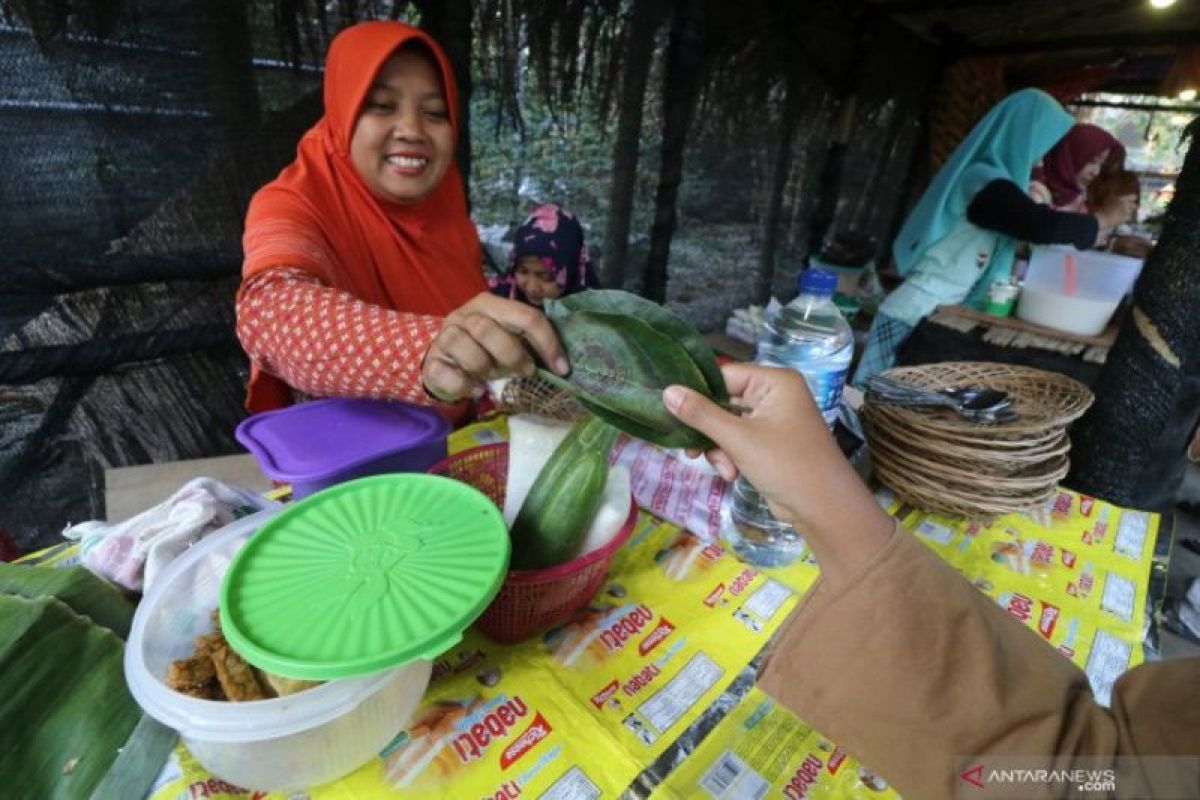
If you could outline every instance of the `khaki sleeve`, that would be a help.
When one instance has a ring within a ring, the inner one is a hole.
[[[1151,752],[1200,752],[1200,660],[1189,659],[1173,669],[1191,677],[1168,688],[1149,667],[1136,669],[1116,684],[1112,713],[1095,703],[1084,673],[982,594],[899,525],[890,542],[865,565],[858,576],[834,588],[819,581],[774,644],[759,681],[764,690],[890,782],[907,798],[953,797],[966,756],[1055,756],[1053,765],[1067,764],[1072,756]],[[1181,724],[1163,725],[1172,701],[1184,702],[1184,691],[1192,692]]]

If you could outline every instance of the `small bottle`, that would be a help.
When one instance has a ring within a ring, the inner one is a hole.
[[[826,270],[810,269],[799,274],[799,295],[764,322],[759,332],[756,363],[794,369],[804,376],[827,425],[832,427],[838,416],[842,391],[853,355],[854,339],[852,330],[831,299],[838,281],[835,274]],[[801,534],[772,515],[766,501],[748,481],[740,476],[732,488],[729,512],[730,524],[724,531],[733,551],[747,562],[759,566],[781,566],[794,562],[804,555],[806,546]]]

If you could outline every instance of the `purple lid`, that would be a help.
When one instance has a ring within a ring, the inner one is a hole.
[[[433,409],[400,402],[340,398],[308,402],[251,416],[239,424],[235,432],[236,438],[254,454],[265,474],[275,480],[287,482],[322,481],[368,462],[445,438],[450,430],[449,422]]]

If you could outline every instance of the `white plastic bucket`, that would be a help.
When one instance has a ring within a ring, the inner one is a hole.
[[[192,655],[195,637],[212,632],[211,611],[217,607],[222,577],[240,546],[278,510],[272,509],[244,518],[211,535],[169,565],[138,607],[126,648],[124,666],[129,690],[145,711],[159,721],[177,730],[190,751],[207,770],[229,782],[250,789],[281,791],[299,789],[334,780],[354,770],[384,748],[406,724],[421,699],[430,679],[431,663],[423,659],[379,674],[333,681],[287,697],[247,702],[228,702],[197,699],[173,691],[163,682],[170,662]]]
[[[1143,266],[1141,259],[1093,251],[1077,251],[1072,247],[1037,247],[1031,258],[1016,311],[1017,317],[1044,326],[1084,336],[1094,336],[1103,332],[1121,300],[1132,288]],[[1066,273],[1065,256],[1072,253],[1076,263],[1075,292],[1069,296],[1066,292],[1065,279]]]

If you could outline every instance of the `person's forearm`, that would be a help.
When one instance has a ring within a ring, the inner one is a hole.
[[[442,326],[439,318],[396,312],[363,303],[344,292],[330,288],[301,272],[285,269],[261,274],[245,286],[238,299],[238,334],[248,355],[272,374],[277,375],[295,389],[314,396],[364,397],[398,400],[427,405],[436,403],[425,391],[420,380],[421,358]]]
[[[1090,248],[1096,241],[1099,225],[1097,217],[1087,214],[1057,211],[1034,201],[1014,184],[1005,180],[995,180],[979,191],[968,206],[967,218],[973,225],[1001,233],[1016,239],[1036,244],[1071,244],[1081,249]]]
[[[970,585],[909,532],[895,527],[885,546],[835,584],[824,575],[780,635],[759,681],[763,689],[894,785],[905,796],[929,798],[952,796],[961,760],[967,756],[1109,754],[1117,751],[1117,726],[1113,718],[1092,700],[1085,676],[1073,664]]]

